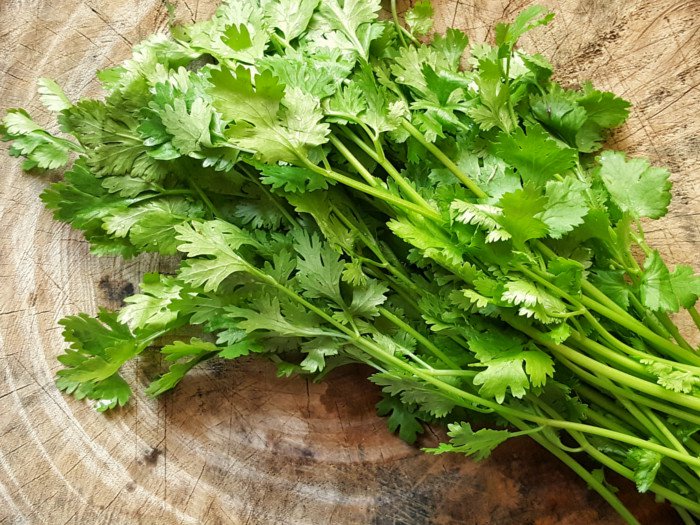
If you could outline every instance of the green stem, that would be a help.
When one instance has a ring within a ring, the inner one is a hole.
[[[688,364],[700,365],[700,357],[691,353],[658,335],[636,320],[627,314],[623,316],[584,295],[580,298],[583,305],[591,309],[646,339],[668,355],[673,358]]]
[[[450,367],[451,367],[459,371],[460,367],[446,355],[436,346],[424,336],[385,308],[381,307],[379,309],[380,314],[395,325],[404,331],[419,342],[434,355]]]
[[[689,313],[694,323],[699,330],[700,330],[700,314],[694,305],[693,306],[686,308]]]
[[[565,345],[555,343],[547,339],[542,332],[524,324],[516,317],[504,312],[502,316],[505,322],[552,350],[556,354],[586,368],[595,373],[600,374],[621,384],[636,390],[696,411],[700,410],[700,398],[668,390],[658,385],[608,366],[580,353]]]
[[[624,477],[632,481],[635,479],[634,472],[615,461],[605,454],[599,451],[578,433],[578,440],[582,445],[588,454],[606,467]],[[672,503],[680,506],[696,514],[700,513],[700,504],[676,493],[671,490],[656,483],[653,483],[650,488],[654,493],[668,500]]]
[[[191,177],[187,179],[189,185],[193,188],[210,211],[215,218],[221,218],[221,215],[212,202],[206,194],[196,183]]]
[[[375,150],[370,147],[361,139],[349,129],[344,128],[343,130],[346,136],[384,169],[396,182],[403,191],[416,203],[427,208],[431,208],[430,204],[423,198],[387,159],[379,156]]]
[[[638,521],[634,516],[612,491],[596,478],[585,468],[567,453],[559,448],[542,435],[538,434],[532,434],[528,436],[556,457],[586,482],[586,484],[594,490],[630,525],[640,525]],[[515,417],[508,417],[507,420],[514,426],[522,430],[529,428],[523,421]]]
[[[568,368],[577,375],[588,383],[607,391],[619,398],[626,398],[638,403],[695,425],[700,425],[700,416],[690,413],[686,410],[667,405],[659,401],[650,399],[638,394],[629,391],[616,385],[607,379],[601,379],[579,367],[564,357],[558,359]]]
[[[391,0],[390,5],[391,12],[394,24],[402,46],[404,47],[408,46],[406,42],[401,31],[403,28],[400,23],[397,11],[396,0]]]
[[[597,459],[606,466],[631,480],[634,480],[634,473],[599,451],[589,443],[587,439],[580,432],[574,431],[569,431],[570,435],[584,448],[584,450]],[[651,488],[654,492],[663,496],[696,512],[700,505],[699,504],[657,484],[653,484]],[[549,408],[548,412],[553,417],[560,418],[561,416],[554,409]]]
[[[307,158],[302,158],[301,161],[307,168],[323,176],[359,191],[404,209],[418,214],[430,219],[439,220],[443,219],[436,211],[419,206],[411,202],[406,201],[387,191],[379,188],[375,188],[367,184],[363,183],[332,170],[325,169],[312,163]]]
[[[661,324],[665,328],[681,347],[691,352],[695,352],[692,347],[682,335],[677,327],[671,320],[668,315],[664,312],[655,312],[654,314]]]
[[[374,188],[384,188],[379,179],[370,173],[366,168],[347,148],[337,137],[330,135],[329,140],[335,147],[350,163],[365,180],[368,184]]]
[[[403,118],[402,125],[408,132],[412,136],[424,147],[431,153],[451,172],[479,199],[486,198],[488,195],[450,159],[436,146],[425,138],[420,131],[416,128],[407,120]]]

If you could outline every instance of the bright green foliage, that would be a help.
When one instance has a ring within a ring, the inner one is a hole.
[[[653,451],[636,448],[630,450],[626,459],[625,464],[634,470],[634,480],[639,491],[643,493],[648,491],[655,480],[658,471],[661,466],[662,455]]]
[[[609,193],[612,201],[620,210],[627,213],[636,218],[644,217],[657,218],[665,215],[670,201],[670,191],[671,185],[668,180],[669,172],[665,169],[651,167],[646,159],[636,159],[626,160],[623,153],[611,151],[604,151],[600,157],[600,168],[598,175]]]
[[[425,35],[430,31],[433,25],[433,9],[431,3],[428,1],[419,1],[414,4],[412,8],[407,11],[404,16],[404,19],[411,32],[416,35]]]
[[[424,429],[415,411],[403,404],[394,396],[385,395],[381,401],[377,404],[377,413],[381,416],[387,416],[387,426],[391,432],[398,432],[401,439],[411,444],[415,443],[418,435],[423,433]]]
[[[525,183],[531,183],[541,188],[556,175],[562,175],[575,166],[578,153],[574,149],[561,146],[549,136],[541,126],[534,125],[526,128],[527,134],[522,128],[518,128],[512,135],[501,133],[493,147],[495,154],[508,163],[515,167]]]
[[[599,152],[610,130],[624,123],[630,104],[587,83],[577,91],[560,87],[546,58],[517,49],[517,41],[528,31],[548,23],[553,15],[537,5],[495,28],[495,45],[472,42],[458,28],[430,36],[433,10],[427,1],[415,2],[402,21],[379,20],[379,0],[225,0],[211,20],[172,29],[172,35],[155,35],[135,47],[131,59],[98,74],[107,96],[73,103],[52,80],[40,81],[40,97],[69,138],[49,133],[21,109],[8,110],[0,131],[25,169],[69,169],[41,195],[56,218],[82,231],[94,253],[130,257],[147,251],[167,255],[167,273],[150,273],[118,312],[71,316],[62,321],[70,348],[60,358],[59,387],[103,410],[124,405],[132,393],[121,369],[153,344],[164,367],[145,392],[156,396],[177,386],[194,367],[209,360],[256,356],[272,360],[281,378],[297,374],[320,380],[344,364],[365,364],[384,396],[376,409],[403,439],[414,443],[426,423],[448,426],[451,440],[431,452],[460,452],[481,460],[510,436],[529,435],[572,467],[631,523],[630,515],[592,467],[602,463],[692,514],[699,509],[696,456],[700,359],[667,315],[686,308],[696,321],[700,280],[689,266],[670,268],[644,238],[640,219],[664,216],[670,201],[668,171],[614,151]],[[576,450],[591,454],[579,465]],[[634,257],[645,254],[641,269]]]
[[[511,437],[511,433],[505,430],[481,429],[475,432],[472,429],[470,424],[462,422],[458,424],[452,423],[448,425],[448,434],[450,437],[450,443],[442,443],[436,448],[423,449],[427,452],[435,454],[441,454],[447,452],[456,452],[465,454],[467,456],[473,456],[477,461],[486,459],[496,447]]]

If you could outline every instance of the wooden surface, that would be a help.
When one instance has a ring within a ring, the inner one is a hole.
[[[138,397],[128,408],[105,417],[55,391],[53,377],[63,344],[57,322],[64,315],[96,310],[98,304],[116,308],[145,271],[160,268],[155,257],[143,257],[130,261],[91,257],[80,234],[52,220],[37,198],[46,181],[19,173],[19,163],[0,152],[0,425],[0,523],[165,524],[185,523],[312,524],[565,524],[620,523],[610,509],[578,479],[526,439],[501,448],[487,461],[478,464],[460,457],[427,457],[387,433],[384,422],[372,413],[377,390],[362,379],[363,370],[347,370],[318,385],[298,379],[276,380],[271,368],[261,363],[212,363],[191,375],[174,393],[156,401]],[[633,153],[644,155],[673,169],[674,199],[669,217],[650,226],[651,240],[671,261],[698,264],[700,108],[700,3],[696,0],[568,0],[544,2],[557,12],[554,24],[527,37],[522,46],[552,59],[563,82],[573,84],[588,79],[631,100],[635,106],[629,124],[617,134],[613,142]],[[0,108],[28,107],[40,122],[44,116],[34,92],[37,76],[54,77],[73,98],[98,94],[95,71],[126,58],[132,43],[167,26],[167,8],[160,0],[1,0],[0,5]],[[528,3],[517,0],[436,1],[438,26],[462,26],[477,40],[484,39],[495,21],[513,15]],[[675,523],[673,513],[626,488],[622,495],[645,524]],[[180,1],[176,12],[180,21],[207,18],[216,6],[213,0]],[[152,371],[146,361],[128,372],[136,384],[145,384]],[[436,442],[429,432],[426,443]]]

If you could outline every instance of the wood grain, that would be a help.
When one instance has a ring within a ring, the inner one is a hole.
[[[80,311],[94,312],[98,305],[117,307],[145,271],[167,268],[168,262],[145,256],[129,261],[91,257],[80,234],[52,220],[37,198],[47,181],[20,173],[19,163],[2,154],[0,196],[0,404],[0,524],[172,524],[177,523],[332,524],[609,524],[620,523],[616,515],[574,476],[526,439],[507,445],[482,464],[455,457],[427,457],[388,434],[384,422],[373,414],[377,391],[362,378],[366,371],[353,369],[338,373],[321,385],[298,379],[278,380],[269,366],[258,362],[213,363],[195,372],[172,394],[155,401],[138,396],[128,408],[108,416],[97,415],[87,405],[62,396],[53,386],[57,355],[63,347],[57,320]],[[615,91],[635,103],[631,120],[614,138],[614,145],[672,168],[675,198],[668,217],[649,226],[651,240],[671,261],[698,264],[699,163],[700,127],[700,3],[695,0],[634,1],[567,0],[544,2],[558,14],[553,24],[523,39],[523,48],[543,53],[554,62],[561,80],[571,85],[591,78],[598,87]],[[43,120],[34,85],[39,75],[55,78],[72,98],[98,95],[94,72],[128,57],[130,46],[154,31],[166,31],[168,16],[164,3],[154,0],[5,0],[0,6],[0,110],[21,105]],[[453,25],[465,28],[474,40],[488,39],[494,21],[510,17],[531,2],[514,0],[436,1],[438,27]],[[645,524],[674,523],[673,513],[625,485],[623,498]],[[176,14],[181,21],[207,18],[216,7],[213,0],[179,1]],[[127,371],[134,384],[145,385],[154,368],[145,360]],[[437,437],[430,433],[424,443],[435,443]]]

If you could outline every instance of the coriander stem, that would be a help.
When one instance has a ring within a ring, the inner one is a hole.
[[[412,125],[407,119],[402,119],[402,126],[424,147],[431,153],[471,191],[477,198],[482,199],[488,196],[485,192],[436,146],[428,141],[419,130]]]
[[[696,308],[694,304],[693,306],[688,307],[687,310],[689,313],[694,323],[699,330],[700,330],[700,314]]]
[[[545,338],[543,333],[536,329],[525,325],[516,317],[504,312],[502,316],[505,322],[547,347],[559,356],[562,356],[575,363],[585,367],[593,372],[601,374],[619,383],[639,391],[674,403],[696,411],[700,410],[700,398],[671,391],[658,385],[608,366],[596,360],[584,355],[565,345],[553,343]]]
[[[442,218],[439,213],[431,209],[427,209],[405,200],[385,190],[373,187],[341,174],[335,171],[322,168],[314,164],[307,159],[300,159],[304,165],[313,171],[323,176],[359,191],[404,209],[435,220],[441,220]]]
[[[644,325],[628,315],[622,316],[584,295],[581,298],[581,302],[587,307],[591,309],[648,340],[660,349],[663,349],[667,355],[684,363],[700,365],[700,358],[695,354],[691,353],[658,335],[649,329]]]
[[[612,491],[596,478],[585,468],[567,453],[553,444],[546,438],[540,434],[532,434],[528,436],[560,460],[580,477],[604,499],[629,525],[640,525],[638,521]],[[513,416],[505,418],[517,428],[522,429],[528,428],[526,424],[520,419]]]
[[[405,193],[417,204],[430,208],[430,205],[410,184],[386,158],[382,158],[359,137],[350,130],[344,128],[343,131],[348,138],[359,147],[385,170],[396,182]]]
[[[408,324],[403,321],[386,309],[380,306],[379,310],[380,314],[395,325],[403,330],[408,334],[419,342],[439,359],[449,366],[457,370],[461,368],[447,356],[429,340]]]
[[[689,411],[679,408],[667,405],[659,401],[651,399],[618,386],[613,383],[608,379],[602,379],[595,375],[581,368],[563,356],[558,358],[566,367],[588,383],[609,392],[617,397],[626,398],[638,403],[695,425],[700,425],[700,416],[689,413]]]
[[[461,399],[468,403],[467,408],[474,404],[492,408],[497,412],[506,416],[514,416],[544,426],[580,432],[607,438],[648,450],[656,452],[692,466],[700,467],[700,458],[686,456],[673,449],[643,439],[606,429],[580,423],[551,419],[537,416],[525,411],[508,407],[472,394],[442,381],[423,370],[418,369],[394,356],[387,353],[374,343],[364,338],[354,336],[355,342],[374,358],[397,367],[433,385],[442,391],[444,395],[453,399]],[[297,295],[289,290],[289,294]]]
[[[187,180],[189,184],[196,192],[215,218],[221,218],[221,215],[212,202],[209,198],[200,187],[196,184],[192,178],[188,178]]]

